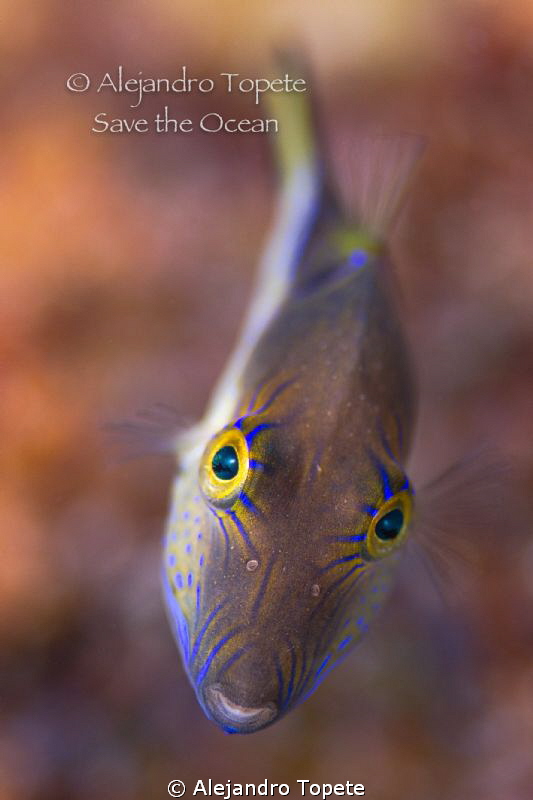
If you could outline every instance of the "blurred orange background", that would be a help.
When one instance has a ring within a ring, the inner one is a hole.
[[[72,1],[0,2],[0,206],[0,508],[0,800],[146,800],[165,797],[168,781],[181,777],[191,788],[197,779],[290,782],[295,796],[297,779],[364,782],[370,800],[478,800],[527,800],[533,790],[533,543],[530,527],[533,480],[533,6],[525,0],[502,2],[418,0],[295,2]],[[65,80],[76,71],[99,77],[123,64],[129,75],[172,77],[186,64],[191,75],[208,77],[231,71],[255,78],[269,74],[271,53],[278,45],[295,45],[307,54],[316,75],[316,91],[332,151],[364,122],[425,134],[429,146],[393,244],[407,328],[420,378],[420,420],[412,468],[422,483],[485,441],[500,448],[515,465],[515,499],[506,511],[499,554],[488,557],[459,608],[398,593],[370,638],[305,705],[271,728],[249,737],[226,737],[205,719],[186,680],[164,616],[159,586],[159,552],[173,462],[152,458],[115,465],[102,435],[102,425],[161,401],[190,421],[198,418],[238,331],[275,200],[276,182],[266,135],[93,134],[92,118],[103,110],[111,117],[151,117],[168,103],[178,116],[197,118],[212,110],[234,117],[257,116],[249,96],[227,93],[147,96],[139,110],[125,94],[69,93]]]

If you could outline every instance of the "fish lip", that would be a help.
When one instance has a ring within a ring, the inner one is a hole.
[[[268,702],[261,706],[255,707],[243,706],[228,698],[220,684],[215,684],[205,689],[205,699],[211,716],[219,725],[230,732],[251,733],[264,727],[273,721],[278,713],[278,707],[272,702]]]

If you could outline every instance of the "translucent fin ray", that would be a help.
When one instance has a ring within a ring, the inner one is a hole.
[[[338,147],[339,153],[335,169],[343,203],[349,217],[371,235],[382,240],[390,230],[397,216],[404,193],[421,158],[425,147],[425,140],[421,136],[414,134],[385,134],[376,132],[340,142]]]

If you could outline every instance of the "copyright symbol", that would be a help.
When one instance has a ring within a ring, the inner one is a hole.
[[[90,86],[90,79],[88,75],[82,72],[73,74],[66,80],[66,86],[70,91],[77,92],[85,92]]]
[[[185,784],[180,780],[172,780],[168,785],[168,794],[173,797],[181,797],[185,793],[186,789]]]

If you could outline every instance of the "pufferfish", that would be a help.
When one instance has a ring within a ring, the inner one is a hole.
[[[274,228],[259,269],[259,280],[237,345],[202,421],[176,438],[178,467],[164,542],[163,581],[167,612],[187,674],[206,715],[228,733],[251,733],[273,723],[308,697],[364,636],[390,590],[402,550],[410,535],[415,494],[405,469],[413,429],[415,392],[391,279],[391,264],[384,238],[405,185],[421,152],[418,137],[381,138],[361,149],[362,169],[356,192],[360,202],[345,203],[328,168],[307,94],[279,96],[280,131],[276,139],[284,184]]]

